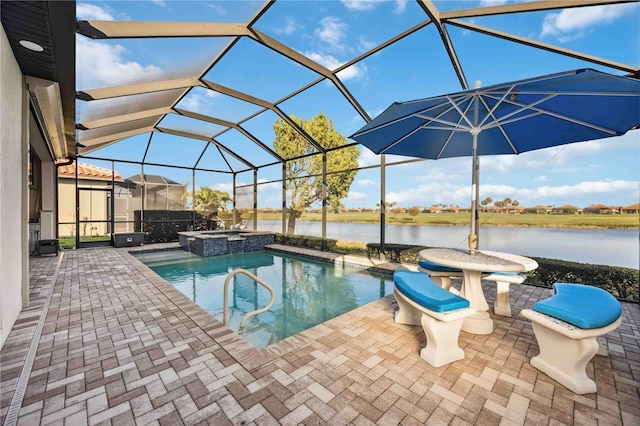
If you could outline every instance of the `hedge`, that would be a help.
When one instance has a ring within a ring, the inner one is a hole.
[[[144,210],[143,215],[144,222],[141,228],[141,210],[134,210],[134,232],[144,232],[144,244],[178,241],[178,233],[194,229],[197,230],[212,230],[216,229],[216,222],[215,217],[210,218],[201,212],[189,210]]]
[[[617,298],[623,300],[640,302],[640,271],[630,268],[589,264],[528,256],[538,262],[538,268],[527,273],[526,283],[551,288],[554,283],[563,282],[592,285],[603,289],[609,292]],[[385,244],[384,257],[393,262],[416,263],[420,260],[418,252],[429,247],[399,244]],[[323,250],[323,238],[317,237],[276,234],[275,242],[280,244],[319,250]],[[380,243],[368,243],[366,247],[366,257],[380,258]],[[337,240],[325,239],[326,250],[331,252],[344,253]]]
[[[590,264],[528,256],[538,262],[538,268],[527,273],[526,283],[551,288],[554,283],[562,282],[592,285],[606,290],[619,299],[640,302],[640,271],[630,268]],[[417,263],[419,259],[418,252],[427,247],[396,244],[385,244],[384,257],[394,262]],[[378,259],[380,252],[380,243],[369,243],[367,247],[367,255]]]

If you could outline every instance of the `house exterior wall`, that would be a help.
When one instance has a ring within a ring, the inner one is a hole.
[[[108,220],[108,210],[110,207],[108,204],[105,191],[99,190],[95,191],[80,191],[80,220],[89,220],[104,221]],[[75,222],[75,210],[76,201],[75,186],[75,179],[67,178],[60,178],[58,185],[59,196],[58,207],[58,215],[60,222]],[[108,234],[108,223],[94,223],[92,224],[80,224],[80,237],[101,236]],[[78,184],[80,188],[86,188],[104,189],[111,186],[111,181],[79,180]],[[67,224],[61,224],[59,227],[59,234],[61,238],[68,237],[75,237],[75,225]]]
[[[33,190],[29,190],[29,195],[35,195],[39,198],[37,204],[29,199],[29,209],[36,209],[37,211],[29,213],[29,217],[37,217],[40,225],[39,230],[39,239],[52,239],[56,238],[56,232],[55,225],[57,221],[55,214],[56,199],[57,189],[55,184],[57,171],[48,149],[47,145],[39,129],[37,121],[33,115],[29,112],[28,116],[29,124],[29,144],[31,148],[38,156],[40,160],[39,180],[38,187]]]
[[[0,126],[2,130],[0,136],[0,193],[0,349],[3,345],[28,296],[28,235],[27,172],[27,147],[23,136],[28,130],[26,116],[26,93],[22,75],[9,43],[4,29],[0,27],[0,113]]]

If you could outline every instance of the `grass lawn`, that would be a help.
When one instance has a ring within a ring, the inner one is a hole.
[[[76,241],[75,236],[71,238],[59,238],[59,244],[60,248],[67,249],[72,249],[76,247]],[[81,237],[81,242],[88,242],[107,241],[111,241],[111,236],[110,235],[106,236],[84,237]]]
[[[635,214],[514,214],[480,212],[480,225],[485,226],[507,226],[555,228],[596,228],[619,229],[638,229],[640,225],[640,215]],[[391,224],[426,225],[470,225],[470,213],[461,212],[459,213],[421,213],[413,217],[407,213],[386,213],[386,223]],[[337,222],[379,223],[379,213],[371,212],[345,212],[343,213],[327,213],[327,220]],[[304,213],[297,221],[322,221],[321,213]],[[282,216],[278,213],[258,213],[258,219],[269,220],[280,220]]]

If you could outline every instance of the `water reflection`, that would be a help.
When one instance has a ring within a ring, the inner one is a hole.
[[[507,252],[528,256],[542,257],[587,263],[620,266],[638,269],[640,265],[640,230],[539,228],[499,227],[482,226],[480,230],[480,248],[487,250]],[[466,249],[469,228],[465,226],[388,225],[386,225],[386,243],[408,244]],[[327,237],[335,239],[368,242],[379,242],[380,236],[379,225],[374,224],[327,222]],[[296,222],[296,233],[321,237],[321,224],[317,222]],[[261,230],[281,231],[280,221],[260,220],[257,227]]]
[[[335,268],[330,265],[305,259],[275,256],[266,252],[253,252],[235,255],[204,258],[179,256],[183,259],[165,259],[156,262],[146,261],[148,266],[188,297],[222,321],[223,303],[222,299],[224,280],[229,272],[237,265],[247,270],[271,285],[276,293],[275,303],[269,311],[249,319],[244,329],[239,331],[239,323],[247,313],[267,305],[270,299],[268,291],[245,275],[239,274],[233,277],[229,295],[229,326],[257,347],[263,347],[300,332],[391,293],[392,289],[392,278],[387,275],[371,275],[361,270],[349,268]]]

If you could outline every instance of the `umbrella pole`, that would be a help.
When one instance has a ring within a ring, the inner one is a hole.
[[[471,216],[471,232],[468,238],[468,243],[470,254],[478,253],[478,218],[479,180],[479,161],[477,153],[477,141],[479,130],[474,129],[472,132],[473,137],[472,154],[472,189]]]

